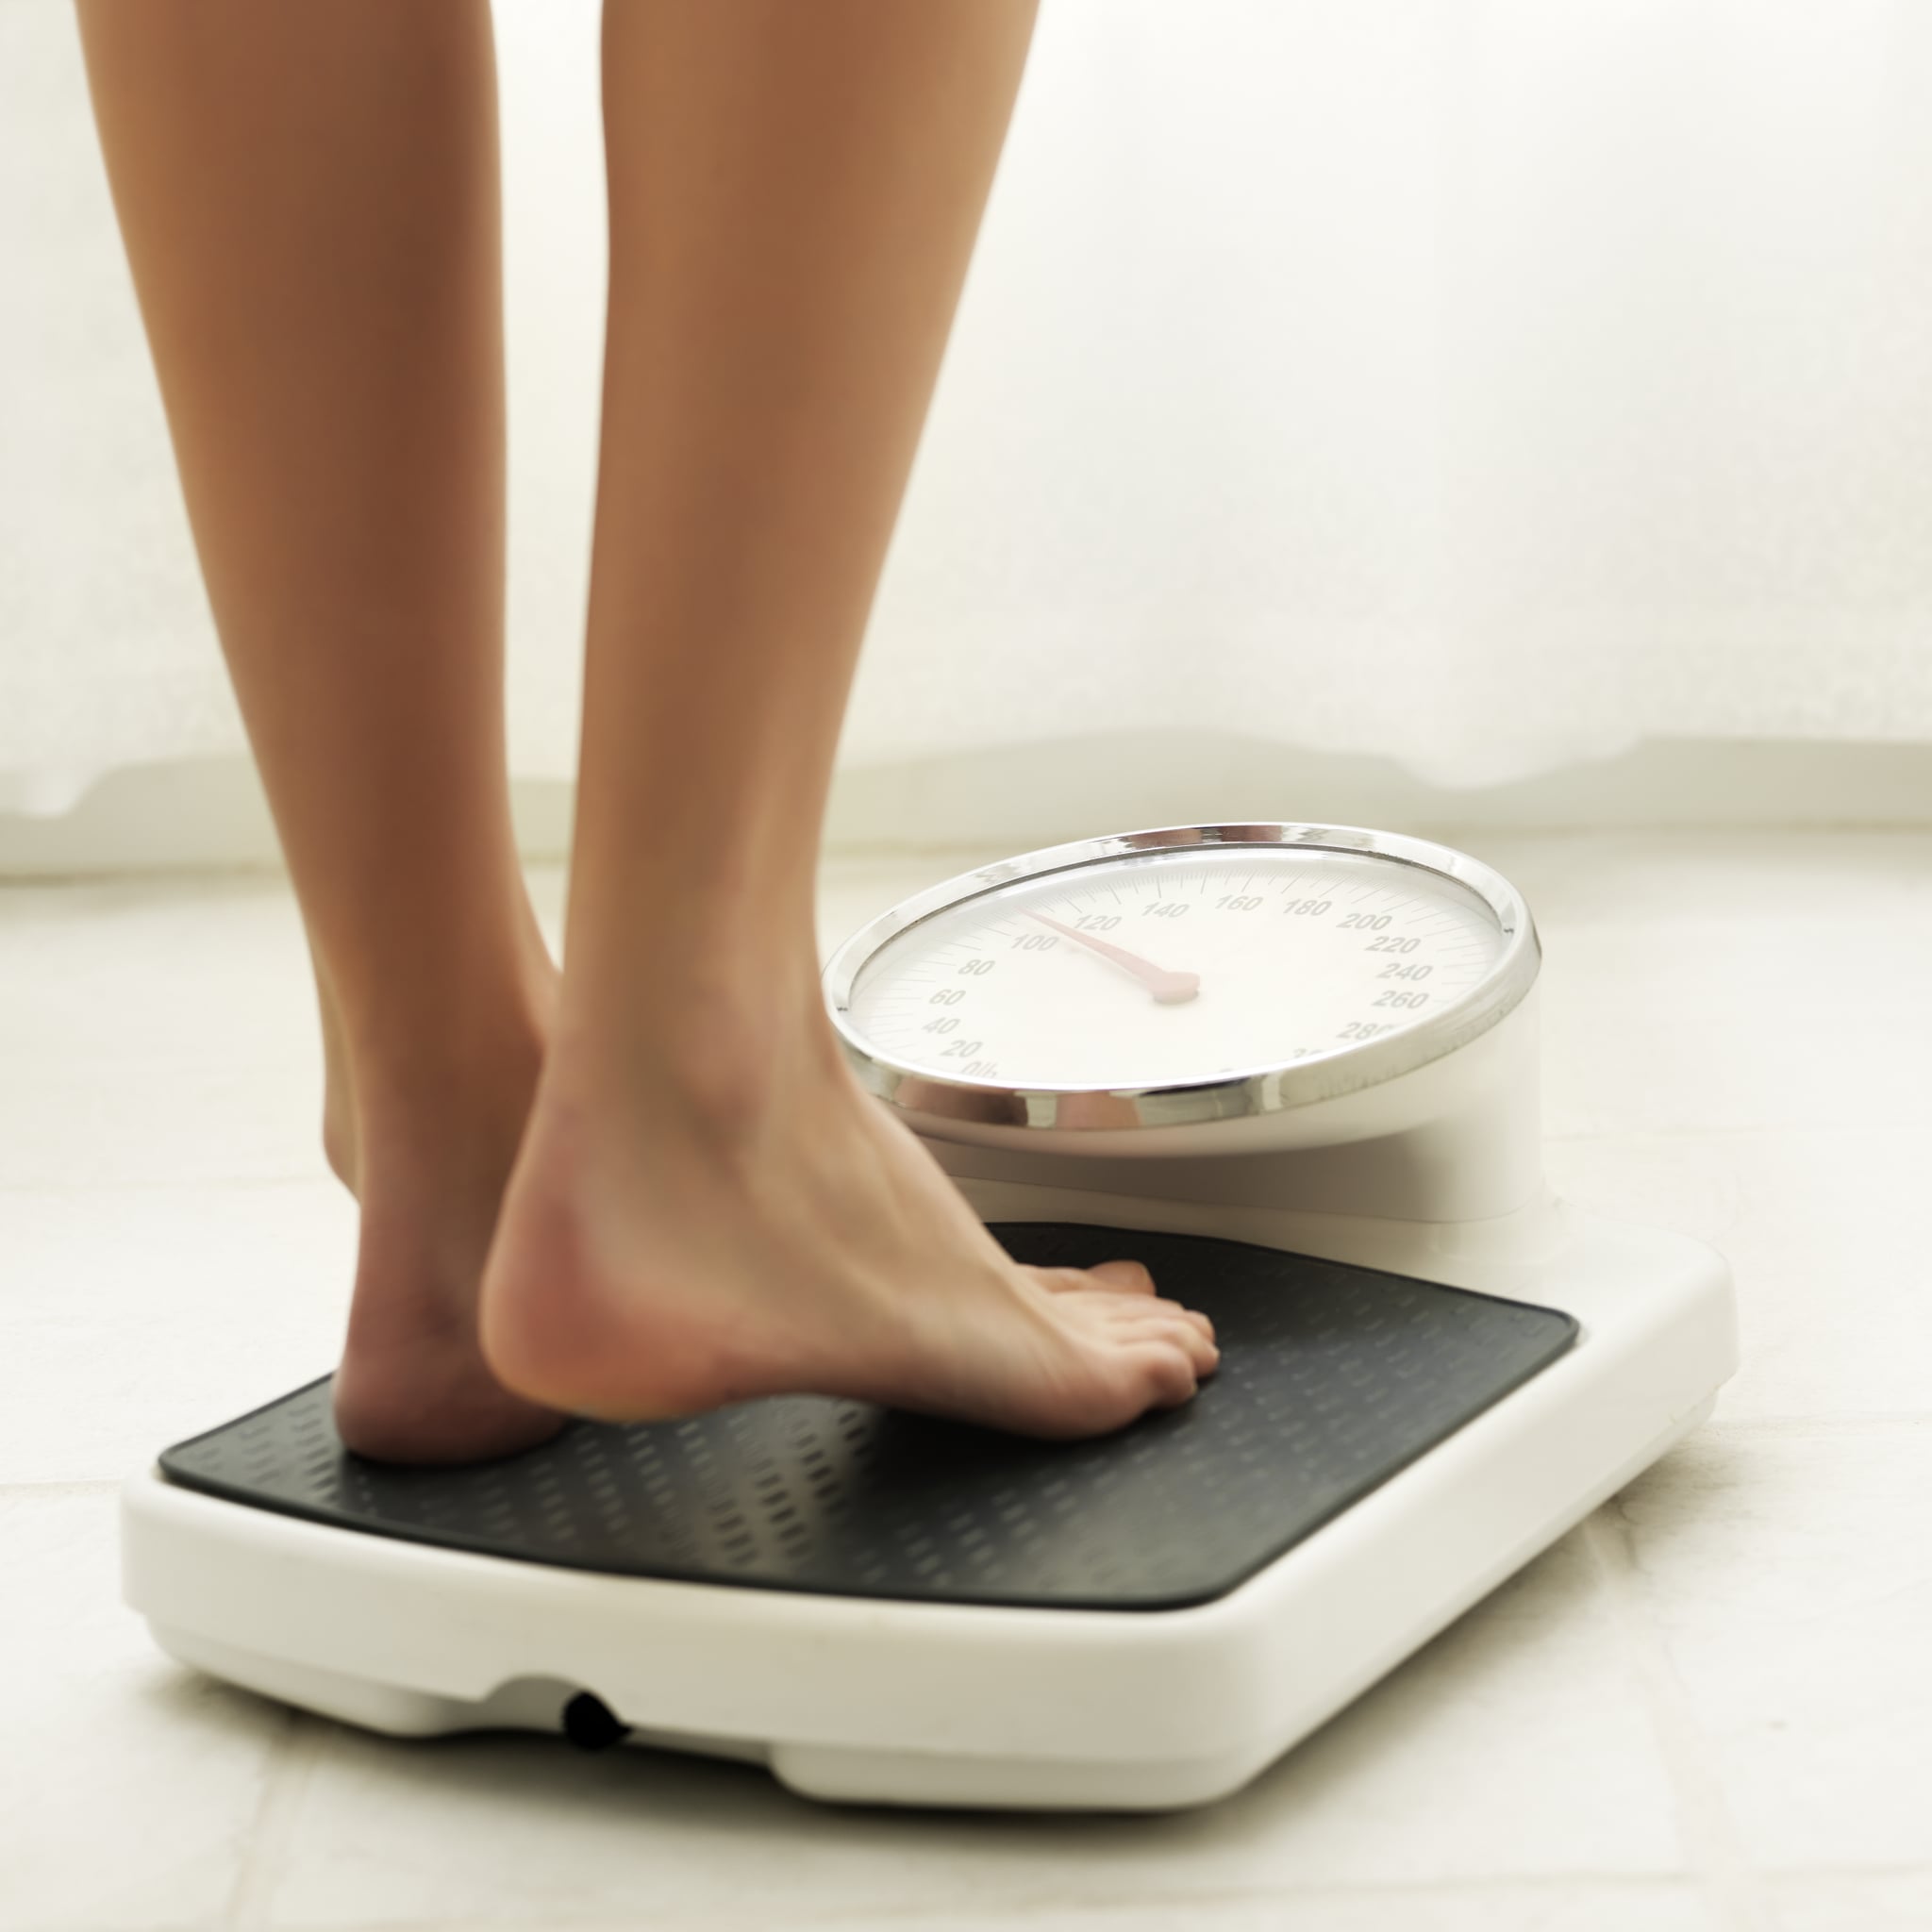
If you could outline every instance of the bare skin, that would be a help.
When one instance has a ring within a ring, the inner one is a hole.
[[[1216,1359],[1207,1323],[1158,1296],[1136,1263],[1080,1273],[1012,1265],[919,1144],[843,1072],[818,992],[811,912],[818,828],[851,674],[1017,85],[1032,19],[1026,0],[626,0],[607,12],[604,60],[612,263],[578,819],[561,984],[536,937],[509,840],[501,705],[503,455],[493,101],[486,11],[471,2],[81,0],[97,113],[214,608],[309,929],[332,1071],[325,1138],[362,1206],[364,1240],[336,1408],[346,1441],[372,1456],[442,1461],[506,1452],[546,1434],[561,1412],[655,1417],[790,1389],[852,1394],[1046,1435],[1092,1434],[1188,1397]]]
[[[476,1285],[540,1065],[556,978],[527,904],[510,834],[502,716],[503,420],[493,66],[487,8],[477,0],[399,8],[375,0],[260,7],[248,0],[83,0],[80,16],[101,136],[211,604],[311,940],[327,1064],[325,1146],[362,1206],[357,1280],[336,1404],[347,1441],[374,1455],[437,1461],[501,1452],[555,1429],[558,1419],[503,1389],[475,1343]]]

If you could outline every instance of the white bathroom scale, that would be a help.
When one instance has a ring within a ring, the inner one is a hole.
[[[1736,1355],[1725,1264],[1687,1238],[1580,1214],[1549,1197],[1538,1160],[1535,929],[1515,889],[1464,854],[1391,834],[1306,824],[1182,826],[1061,846],[982,869],[913,898],[854,936],[827,968],[828,1001],[858,1076],[920,1131],[1011,1253],[1028,1263],[1080,1266],[1130,1255],[1216,1325],[1223,1363],[1191,1402],[1098,1441],[1053,1444],[816,1396],[790,1396],[650,1424],[579,1422],[525,1454],[454,1472],[380,1466],[345,1452],[332,1425],[327,1378],[165,1452],[124,1494],[124,1588],[165,1648],[189,1664],[313,1711],[402,1736],[507,1726],[749,1759],[812,1797],[898,1805],[1158,1808],[1202,1804],[1238,1789],[1641,1470],[1705,1416]]]

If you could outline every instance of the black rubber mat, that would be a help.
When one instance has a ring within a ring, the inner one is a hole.
[[[1145,1610],[1176,1607],[1223,1595],[1562,1354],[1577,1333],[1569,1315],[1386,1274],[1217,1240],[1120,1232],[1079,1225],[1015,1224],[993,1230],[1019,1259],[1078,1266],[1127,1253],[1147,1261],[1163,1291],[1209,1314],[1223,1347],[1222,1369],[1189,1405],[1097,1441],[1045,1444],[825,1398],[793,1397],[750,1403],[692,1420],[633,1425],[574,1423],[554,1441],[516,1457],[458,1471],[408,1471],[373,1464],[344,1451],[332,1425],[326,1378],[163,1455],[168,1478],[215,1496],[337,1526],[530,1562],[658,1578],[924,1601]]]

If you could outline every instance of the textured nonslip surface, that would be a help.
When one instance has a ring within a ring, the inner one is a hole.
[[[1135,1233],[1130,1243],[1169,1294],[1208,1314],[1222,1341],[1222,1368],[1190,1405],[1098,1441],[1049,1444],[819,1397],[768,1399],[690,1420],[641,1424],[575,1424],[551,1443],[492,1464],[461,1470],[399,1470],[345,1453],[333,1428],[326,1379],[164,1453],[160,1466],[177,1484],[332,1525],[524,1560],[643,1576],[915,1600],[1112,1608],[1167,1608],[1221,1596],[1560,1355],[1577,1332],[1568,1315],[1390,1274],[1216,1240]],[[1100,1227],[1013,1224],[995,1231],[1023,1261],[1087,1266],[1119,1253],[1126,1237]]]

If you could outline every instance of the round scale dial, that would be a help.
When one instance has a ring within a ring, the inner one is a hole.
[[[1203,1117],[1294,1104],[1294,1070],[1356,1054],[1365,1078],[1386,1077],[1459,1044],[1513,1005],[1534,974],[1535,939],[1518,895],[1486,867],[1444,848],[1390,835],[1287,825],[1188,827],[1064,847],[988,868],[909,901],[846,944],[828,972],[835,1018],[877,1091],[926,1108],[936,1082],[1022,1094],[1224,1091]],[[1268,1091],[1229,1107],[1224,1090],[1271,1076]]]

